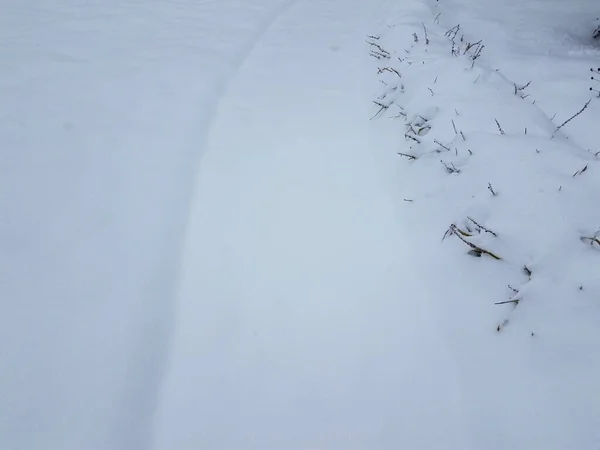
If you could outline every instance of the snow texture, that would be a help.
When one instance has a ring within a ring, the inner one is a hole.
[[[218,0],[55,0],[5,0],[0,7],[0,444],[2,450],[383,449],[590,450],[600,448],[600,241],[598,117],[600,104],[596,94],[600,43],[592,38],[598,6],[587,0],[477,0]]]

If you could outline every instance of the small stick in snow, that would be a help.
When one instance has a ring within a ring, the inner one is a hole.
[[[378,51],[371,50],[370,55],[375,57],[378,59],[390,59],[390,58],[389,54],[380,52]]]
[[[416,156],[399,152],[398,151],[398,155],[408,158],[410,160],[416,160],[417,158]]]
[[[482,41],[479,41],[478,45],[475,51],[471,57],[471,58],[473,61],[473,62],[481,56],[482,51],[485,47],[485,45],[480,42]]]
[[[445,34],[445,36],[452,40],[455,38],[460,29],[460,24],[459,24],[449,29]]]
[[[406,133],[404,136],[406,136],[404,137],[412,140],[415,141],[415,142],[420,144],[421,142],[421,141],[417,139],[417,138]]]
[[[452,43],[451,54],[454,56],[458,56],[459,54],[459,49],[456,45],[453,39]]]
[[[471,217],[467,217],[468,221],[469,220],[477,227],[481,230],[485,231],[487,233],[491,234],[496,237],[498,237],[498,234],[492,231],[481,225],[473,219]]]
[[[466,237],[470,237],[473,235],[468,232],[464,231],[457,227],[453,225],[448,228],[448,229],[443,236],[442,241],[443,241],[448,237],[454,234],[454,233],[458,233]]]
[[[491,184],[492,183],[488,183],[488,190],[490,190],[490,192],[491,192],[493,196],[497,196],[497,192],[495,192]]]
[[[552,139],[555,136],[556,132],[557,132],[575,118],[581,114],[586,110],[590,103],[592,99],[589,99],[579,111],[569,118],[556,128],[556,129],[552,135]]]
[[[380,74],[384,72],[388,72],[396,74],[399,78],[402,78],[402,75],[395,69],[391,67],[386,67],[382,68],[378,68],[378,74]]]
[[[383,111],[388,109],[389,107],[389,105],[385,105],[379,102],[375,101],[373,101],[374,104],[380,107],[380,109],[372,116],[370,120],[374,119],[376,117]]]
[[[504,304],[513,303],[516,305],[518,305],[520,301],[520,299],[513,299],[511,300],[499,302],[496,302],[495,305],[500,305]]]
[[[451,233],[455,235],[462,241],[470,247],[471,247],[476,255],[481,256],[483,253],[497,260],[503,259],[492,252],[477,246],[466,239],[455,224],[452,224],[449,229]]]
[[[444,149],[449,152],[450,150],[450,148],[442,144],[436,139],[434,139],[433,142],[438,145]]]
[[[530,94],[524,94],[523,91],[527,88],[528,88],[531,83],[531,80],[522,86],[518,86],[516,83],[512,83],[514,84],[514,95],[519,95],[523,99],[527,98]]]
[[[501,135],[505,135],[505,133],[500,124],[498,120],[496,118],[495,121],[497,125],[499,131]]]
[[[500,332],[503,328],[507,326],[509,322],[508,319],[505,319],[502,323],[497,326],[497,332]]]
[[[456,126],[454,121],[452,118],[452,123],[455,134],[455,135],[458,134]]]
[[[443,160],[440,160],[440,161],[444,166],[446,168],[447,172],[451,174],[455,173],[460,174],[461,172],[460,170],[456,168],[452,162],[451,161],[450,166],[446,164]]]
[[[378,44],[373,42],[367,41],[366,41],[368,44],[378,49],[380,51],[377,53],[380,53],[384,55],[389,55],[389,52],[384,49]]]
[[[424,23],[422,21],[422,25],[424,30],[425,37],[425,41],[426,45],[429,45],[429,41],[426,27]]]
[[[574,173],[572,177],[575,177],[582,174],[588,169],[588,165],[586,164],[583,168]]]
[[[482,40],[480,40],[474,43],[468,43],[463,53],[464,54],[465,54],[473,47],[478,46],[481,44]]]

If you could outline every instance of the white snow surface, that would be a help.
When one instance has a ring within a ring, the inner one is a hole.
[[[600,448],[600,228],[597,119],[600,109],[590,68],[599,66],[600,46],[591,37],[598,11],[594,1],[388,0],[55,0],[4,0],[0,10],[0,450],[384,449],[589,450]],[[485,46],[474,62],[473,55],[480,39]],[[557,131],[590,100],[588,107]]]

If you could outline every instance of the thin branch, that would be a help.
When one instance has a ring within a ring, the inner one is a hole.
[[[366,41],[368,44],[378,49],[379,51],[379,53],[389,55],[389,52],[384,49],[378,44],[373,42],[367,41]]]
[[[556,128],[556,129],[552,135],[552,137],[563,127],[566,125],[575,118],[585,111],[589,105],[592,99],[589,99],[579,111],[569,118]]]
[[[447,172],[451,174],[455,173],[460,174],[461,172],[458,168],[457,169],[451,161],[450,166],[447,164],[442,160],[439,161],[444,165],[445,169],[446,167]]]
[[[481,230],[485,231],[485,232],[494,235],[492,236],[498,237],[497,233],[494,232],[481,225],[473,219],[471,217],[467,217],[468,221],[469,220],[477,227]]]
[[[494,303],[495,305],[499,305],[513,303],[516,305],[518,305],[520,301],[520,299],[513,299],[511,300],[499,302]]]
[[[403,153],[399,152],[398,151],[398,155],[408,158],[410,160],[415,160],[418,158],[413,155]]]
[[[485,254],[491,257],[496,260],[500,260],[503,259],[492,252],[482,248],[470,242],[458,231],[458,227],[454,223],[450,227],[451,234],[455,235],[463,242],[474,250],[478,254]]]
[[[495,121],[497,125],[499,131],[501,135],[505,135],[505,133],[500,124],[498,120],[496,118]]]
[[[373,101],[374,104],[380,107],[380,109],[372,116],[370,120],[374,119],[376,117],[383,111],[388,109],[389,107],[389,105],[385,105],[379,102],[375,101]]]
[[[415,142],[420,144],[422,142],[416,138],[417,137],[412,136],[407,133],[405,133],[404,137],[412,140],[415,141]]]
[[[588,169],[588,165],[586,164],[584,167],[573,174],[572,177],[575,177],[580,175],[584,173]]]
[[[434,139],[433,142],[441,147],[447,151],[450,151],[450,148],[445,145],[441,144],[437,139]]]
[[[389,67],[385,67],[383,68],[378,68],[378,74],[380,74],[384,72],[388,72],[396,74],[400,79],[402,76],[396,69]]]

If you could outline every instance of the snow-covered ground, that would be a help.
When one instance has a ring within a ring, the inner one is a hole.
[[[600,106],[590,68],[599,66],[600,46],[590,38],[599,12],[593,1],[390,0],[221,0],[217,1],[5,0],[0,9],[0,449],[398,449],[600,449],[600,238],[597,116]]]
[[[600,313],[599,250],[596,238],[600,226],[599,195],[597,123],[600,104],[591,91],[590,68],[597,67],[600,48],[591,38],[593,2],[533,2],[447,1],[427,1],[387,18],[385,26],[370,39],[371,51],[385,50],[383,58],[374,60],[380,86],[373,114],[386,107],[376,118],[375,136],[382,166],[391,167],[390,153],[401,153],[388,176],[405,233],[411,236],[414,272],[428,279],[419,295],[427,291],[443,335],[460,370],[462,402],[475,448],[497,449],[520,448],[597,448],[600,444],[600,357],[598,320]],[[580,115],[563,125],[593,99]]]
[[[0,4],[0,256],[0,449],[118,449],[147,448],[150,444],[153,416],[172,325],[182,250],[197,167],[218,100],[242,60],[270,22],[292,2],[283,0],[220,0],[216,2],[184,1],[59,0],[55,1],[7,0]]]

